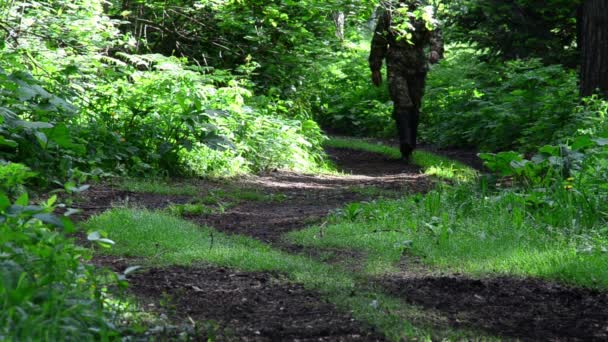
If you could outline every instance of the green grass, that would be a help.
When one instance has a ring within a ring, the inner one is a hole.
[[[352,311],[354,316],[377,327],[392,340],[415,339],[434,339],[446,337],[457,339],[463,336],[477,336],[476,332],[460,331],[429,325],[424,322],[424,311],[394,298],[373,291],[360,288],[361,278],[336,266],[332,266],[301,256],[287,254],[260,242],[246,237],[227,236],[209,228],[200,227],[194,224],[163,213],[129,209],[114,209],[91,219],[86,225],[89,230],[104,230],[116,244],[113,248],[102,251],[111,255],[143,258],[147,264],[156,266],[179,265],[193,265],[206,263],[248,271],[270,271],[283,273],[291,280],[317,291],[344,310]],[[415,327],[408,320],[415,319],[418,323]]]
[[[394,198],[403,196],[403,193],[399,191],[372,186],[354,186],[352,187],[347,187],[348,191],[360,194],[361,195],[376,198]]]
[[[470,182],[475,180],[478,176],[478,172],[472,168],[461,163],[426,151],[418,150],[413,153],[412,159],[413,163],[421,167],[424,173],[430,175],[443,179],[461,182]],[[329,147],[359,150],[381,154],[393,159],[399,159],[401,156],[399,149],[379,143],[375,143],[360,139],[352,138],[333,137],[324,144]]]
[[[186,196],[198,196],[205,191],[195,185],[179,183],[173,183],[161,180],[160,179],[151,181],[152,180],[134,179],[124,179],[117,185],[121,189],[133,192],[146,193],[153,193],[165,195]]]
[[[231,186],[224,189],[215,189],[210,191],[208,195],[204,199],[204,201],[225,201],[244,202],[242,201],[251,202],[283,202],[288,198],[283,194],[265,193],[258,189],[244,189]]]
[[[290,233],[287,238],[294,243],[306,246],[363,250],[368,257],[365,268],[368,273],[375,274],[388,272],[406,254],[418,256],[427,264],[442,269],[468,273],[472,275],[503,274],[538,277],[586,287],[608,289],[608,255],[604,252],[608,243],[608,231],[596,220],[596,226],[584,226],[581,212],[576,204],[565,205],[571,199],[565,199],[557,205],[547,205],[535,208],[526,203],[525,194],[507,191],[492,195],[481,195],[468,186],[440,189],[425,195],[412,196],[397,200],[385,200],[367,204],[352,204],[334,216],[328,225]]]
[[[258,189],[253,188],[249,189],[226,185],[222,188],[211,188],[201,185],[200,186],[184,183],[175,182],[175,183],[164,181],[159,179],[153,181],[141,179],[124,179],[118,185],[119,188],[132,192],[147,193],[153,193],[163,195],[188,196],[198,197],[202,203],[207,205],[228,204],[231,202],[255,201],[264,202],[281,202],[287,199],[285,195],[281,194],[265,193]]]
[[[164,210],[173,215],[181,217],[187,215],[208,215],[213,214],[220,213],[225,209],[222,207],[216,208],[207,206],[203,204],[197,203],[191,204],[175,204],[171,205]]]

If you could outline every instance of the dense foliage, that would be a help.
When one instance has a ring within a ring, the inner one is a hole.
[[[511,0],[507,1],[493,0],[488,1],[472,0],[443,1],[441,13],[445,23],[449,27],[447,31],[449,40],[472,43],[477,47],[485,50],[486,57],[499,56],[504,59],[535,58],[541,58],[549,64],[564,64],[572,67],[578,65],[577,34],[577,11],[580,1],[564,0],[543,1],[539,0]]]
[[[0,339],[113,339],[120,334],[104,288],[115,275],[99,272],[89,265],[90,251],[77,246],[71,237],[77,230],[67,217],[55,214],[57,197],[42,195],[42,205],[30,204],[28,188],[44,192],[57,187],[69,194],[86,189],[84,182],[110,176],[228,176],[282,168],[315,172],[325,167],[323,128],[332,133],[390,138],[396,135],[387,88],[372,88],[366,59],[377,1],[333,0],[328,1],[196,0],[15,0],[0,3]],[[608,102],[597,97],[580,100],[574,68],[579,64],[577,17],[578,1],[499,0],[434,0],[449,46],[445,59],[429,72],[420,133],[425,142],[445,147],[467,147],[489,152],[481,156],[494,175],[483,177],[477,185],[388,204],[371,204],[355,212],[364,233],[374,221],[405,220],[402,212],[415,212],[428,230],[422,238],[432,247],[449,240],[453,234],[478,242],[483,233],[466,215],[487,223],[493,213],[529,233],[509,242],[535,240],[542,248],[555,242],[575,259],[581,249],[598,260],[605,251],[608,193]],[[513,237],[510,224],[494,235]],[[111,243],[95,232],[88,237],[102,244]],[[398,258],[406,247],[399,244],[393,251]],[[338,247],[351,242],[345,239],[335,242]]]
[[[3,181],[0,190],[0,340],[61,339],[83,340],[98,339],[107,339],[118,334],[104,301],[103,289],[108,283],[101,282],[100,272],[85,262],[91,258],[91,251],[75,245],[65,234],[75,232],[74,224],[67,217],[54,215],[57,197],[53,196],[40,206],[30,204],[27,193],[23,192],[14,202],[4,194],[20,192],[18,185],[33,174],[19,164],[0,165],[0,179]]]
[[[578,102],[578,92],[576,75],[559,65],[544,66],[539,60],[515,60],[502,63],[481,61],[478,53],[470,49],[455,48],[445,61],[433,71],[428,80],[428,90],[424,106],[424,134],[428,140],[443,146],[468,146],[490,151],[512,149],[526,151],[533,150],[546,143],[555,142],[559,139],[570,134]]]
[[[24,2],[16,2],[4,9],[11,38],[1,52],[3,57],[2,72],[3,93],[0,102],[2,112],[1,131],[3,157],[9,160],[22,162],[53,179],[80,179],[110,172],[141,174],[168,174],[225,175],[281,167],[308,170],[323,164],[319,146],[322,138],[317,126],[301,108],[292,108],[292,104],[275,96],[259,97],[253,93],[253,85],[249,80],[259,65],[254,62],[246,62],[230,71],[188,64],[185,60],[155,54],[139,55],[130,54],[143,42],[129,35],[121,35],[117,28],[119,23],[103,14],[102,2],[75,2],[54,1],[35,5]]]

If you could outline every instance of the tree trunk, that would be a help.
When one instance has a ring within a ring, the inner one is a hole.
[[[336,36],[340,41],[344,41],[345,37],[345,13],[341,11],[333,13],[333,17],[336,29]]]
[[[603,97],[608,98],[608,0],[584,0],[582,11],[581,33],[580,38],[582,57],[581,82],[581,92],[582,96],[588,96],[592,95],[598,90]]]

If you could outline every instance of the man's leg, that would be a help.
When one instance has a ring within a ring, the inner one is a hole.
[[[410,117],[410,108],[404,108],[399,106],[395,104],[393,111],[393,117],[395,121],[399,137],[400,149],[402,157],[406,159],[410,156],[413,149],[410,138],[411,134],[410,124],[407,119]]]
[[[415,128],[417,124],[417,117],[415,105],[411,98],[407,77],[405,73],[393,72],[389,67],[389,88],[391,97],[394,103],[393,117],[395,120],[399,137],[401,154],[403,158],[408,159],[416,145],[416,141]]]
[[[424,94],[425,88],[426,73],[416,73],[418,74],[408,75],[407,77],[407,81],[410,98],[413,104],[413,108],[411,114],[411,121],[412,123],[409,127],[410,130],[409,134],[412,138],[411,137],[412,145],[412,149],[416,149],[417,134],[419,123],[420,111],[422,103],[422,99]]]

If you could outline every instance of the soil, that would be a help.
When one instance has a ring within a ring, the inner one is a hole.
[[[221,214],[187,217],[200,224],[210,226],[226,233],[246,235],[270,243],[281,245],[281,238],[285,233],[320,222],[335,210],[342,208],[349,203],[373,200],[378,197],[367,193],[362,190],[372,188],[381,192],[386,197],[403,195],[407,193],[422,193],[431,189],[433,182],[430,178],[422,174],[418,167],[372,153],[339,149],[329,149],[328,151],[332,159],[346,175],[334,176],[305,175],[279,171],[253,177],[248,177],[239,181],[242,188],[256,188],[265,193],[285,195],[286,200],[270,204],[265,202],[249,202],[238,205]]]
[[[277,276],[266,273],[248,273],[213,267],[195,268],[174,267],[165,269],[153,269],[129,279],[131,286],[142,299],[145,306],[171,315],[178,319],[188,317],[195,321],[202,322],[214,321],[219,323],[217,333],[219,340],[262,341],[385,341],[382,337],[360,322],[356,321],[348,314],[339,312],[335,306],[319,299],[319,295],[300,286],[277,280]],[[172,308],[168,309],[159,301],[163,298],[169,298]]]
[[[176,319],[218,322],[220,340],[263,341],[374,341],[383,339],[374,330],[321,299],[319,294],[287,282],[279,274],[259,273],[244,273],[215,266],[157,268],[135,274],[130,280],[132,292],[142,299],[148,309],[169,314]],[[410,303],[440,314],[450,326],[482,330],[491,335],[527,340],[608,340],[608,293],[569,287],[539,280],[502,277],[482,279],[473,279],[460,275],[436,273],[417,263],[404,263],[402,272],[392,273],[382,278],[368,279],[372,286]],[[286,251],[355,269],[365,255],[350,251],[313,249],[290,245],[281,239],[284,233],[324,221],[327,215],[351,202],[369,201],[382,196],[389,197],[412,193],[423,193],[432,188],[434,181],[421,173],[417,167],[370,153],[340,149],[329,149],[329,154],[345,175],[308,175],[279,171],[239,179],[230,184],[231,188],[255,189],[265,194],[281,195],[284,200],[237,201],[223,213],[187,217],[192,220],[230,234],[246,235],[271,244]],[[89,209],[88,215],[127,201],[132,205],[154,209],[162,208],[172,203],[186,203],[196,201],[194,197],[134,193],[98,186],[80,206]],[[475,165],[470,151],[449,151],[450,157]],[[98,262],[118,269],[127,265],[123,261],[102,260]],[[201,188],[222,187],[222,184],[200,182]],[[164,297],[171,298],[170,310],[160,304]]]
[[[576,341],[608,341],[608,294],[592,290],[574,288],[535,279],[521,279],[506,277],[483,279],[472,279],[461,276],[424,276],[422,277],[393,277],[381,279],[384,287],[390,294],[404,298],[407,302],[440,312],[447,316],[452,326],[461,327],[473,327],[503,336],[527,340]]]
[[[172,204],[183,204],[191,202],[192,198],[188,196],[165,195],[152,193],[140,193],[122,190],[109,185],[105,184],[92,186],[86,193],[86,197],[77,200],[77,203],[72,207],[75,209],[80,209],[81,213],[73,216],[74,220],[81,221],[85,220],[92,216],[99,214],[112,208],[123,207],[137,207],[146,208],[151,210],[162,209]]]

